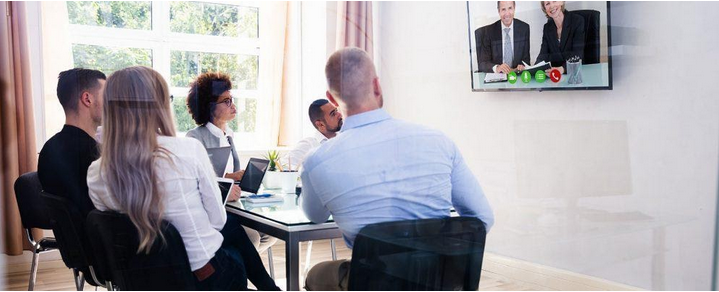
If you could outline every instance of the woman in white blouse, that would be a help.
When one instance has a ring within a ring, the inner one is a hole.
[[[139,232],[140,244],[138,252],[147,252],[159,235],[161,220],[167,220],[177,228],[185,244],[191,268],[202,290],[247,290],[246,268],[234,237],[237,226],[224,225],[227,219],[212,166],[203,145],[195,139],[175,137],[175,132],[167,84],[160,74],[150,68],[138,66],[126,68],[113,73],[107,80],[104,95],[103,139],[101,149],[102,157],[91,164],[88,173],[89,194],[96,208],[103,211],[112,210],[127,214]]]

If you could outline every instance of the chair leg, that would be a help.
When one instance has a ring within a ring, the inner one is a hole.
[[[28,291],[33,291],[35,286],[38,267],[39,261],[39,255],[38,248],[37,244],[33,246],[33,251],[32,249],[33,254],[31,266],[30,277],[28,285]]]
[[[330,239],[331,247],[332,256],[332,260],[335,261],[337,260],[336,247],[334,239]]]
[[[273,256],[272,251],[272,247],[270,247],[267,249],[268,261],[270,275],[273,280],[275,279],[274,268]]]
[[[311,255],[313,243],[313,241],[308,241],[307,244],[307,252],[305,261],[305,265],[303,273],[306,276],[309,270],[310,266]]]
[[[114,291],[114,289],[113,285],[111,281],[106,281],[106,287],[107,291]]]
[[[78,269],[73,269],[73,273],[75,282],[76,290],[79,291],[83,291],[84,289],[84,275],[81,274]]]

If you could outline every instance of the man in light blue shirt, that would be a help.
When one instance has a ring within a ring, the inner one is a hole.
[[[441,132],[394,119],[382,109],[383,100],[381,87],[372,61],[363,50],[356,48],[346,48],[336,52],[329,58],[325,70],[329,88],[327,95],[330,102],[341,109],[345,118],[340,134],[325,143],[306,159],[303,165],[301,205],[308,218],[317,223],[325,222],[331,214],[342,231],[347,246],[351,248],[356,235],[362,227],[369,224],[390,221],[445,217],[450,216],[450,210],[453,206],[460,215],[476,217],[484,222],[488,231],[494,221],[492,210],[478,182],[464,161],[456,145]],[[307,290],[346,290],[349,268],[349,260],[318,263],[308,274],[306,284]]]

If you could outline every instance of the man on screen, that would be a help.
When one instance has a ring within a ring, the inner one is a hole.
[[[475,36],[478,58],[479,71],[489,73],[508,73],[512,71],[520,71],[524,69],[523,61],[529,65],[530,59],[529,55],[530,47],[530,28],[528,24],[514,17],[516,5],[514,1],[497,1],[497,7],[500,20],[488,25],[478,28],[475,32]]]

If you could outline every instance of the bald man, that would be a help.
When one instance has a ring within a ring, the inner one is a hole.
[[[383,99],[382,90],[373,63],[365,52],[357,48],[346,48],[334,53],[327,62],[325,71],[329,89],[326,93],[327,99],[341,110],[345,119],[339,135],[326,142],[305,160],[301,176],[303,188],[300,204],[308,218],[316,223],[324,223],[331,214],[342,232],[347,247],[352,248],[355,237],[361,228],[369,224],[391,221],[449,217],[452,206],[460,215],[476,217],[484,222],[488,231],[494,221],[492,210],[478,182],[466,164],[454,143],[441,132],[394,119],[382,109]],[[312,268],[308,274],[305,285],[307,290],[347,290],[350,260],[340,260],[321,263]]]

